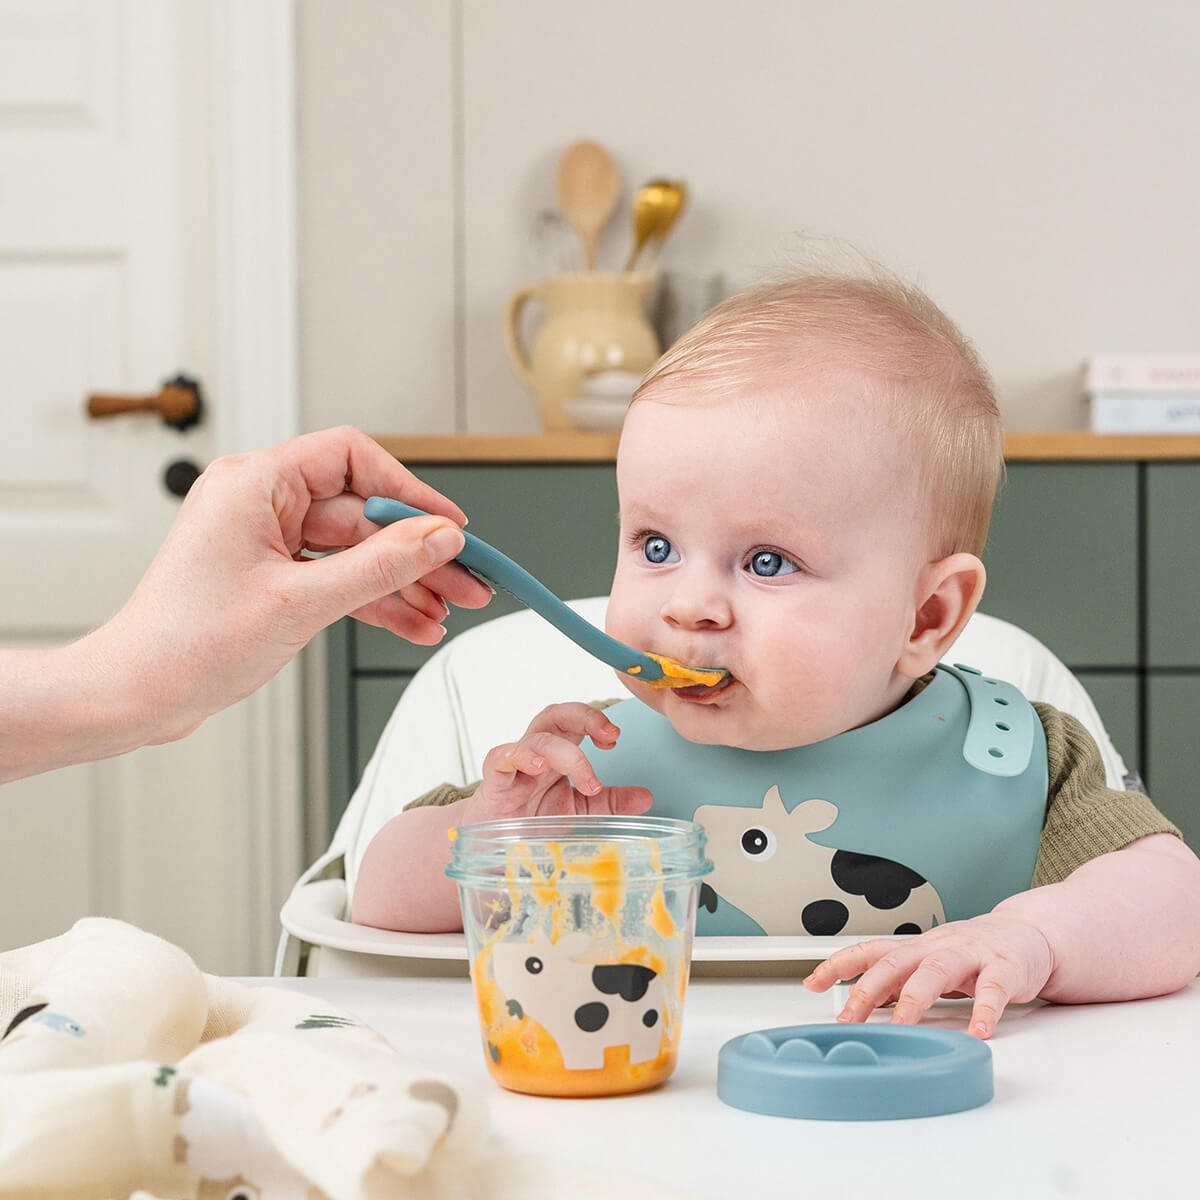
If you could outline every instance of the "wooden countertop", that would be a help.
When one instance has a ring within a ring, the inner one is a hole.
[[[371,436],[404,463],[589,462],[606,462],[614,460],[619,434],[572,432],[547,434],[493,434],[433,435],[375,434]],[[1005,457],[1009,462],[1042,461],[1200,460],[1200,435],[1110,435],[1079,431],[1054,432],[1015,432],[1005,435]]]

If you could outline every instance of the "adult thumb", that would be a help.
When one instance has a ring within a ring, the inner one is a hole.
[[[447,518],[423,515],[395,522],[372,534],[356,545],[305,565],[304,576],[312,603],[327,624],[401,589],[454,558],[466,543],[463,533]]]

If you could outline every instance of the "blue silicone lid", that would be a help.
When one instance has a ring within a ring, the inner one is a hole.
[[[929,1027],[876,1024],[813,1024],[754,1031],[727,1041],[719,1052],[717,1093],[721,1100],[734,1107],[768,1115],[827,1120],[878,1120],[929,1116],[969,1109],[987,1103],[993,1096],[992,1054],[985,1042],[964,1033]]]

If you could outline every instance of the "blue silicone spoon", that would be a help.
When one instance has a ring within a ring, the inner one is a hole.
[[[504,591],[546,620],[592,656],[612,667],[654,687],[677,688],[699,685],[713,686],[728,674],[723,668],[694,668],[665,657],[635,650],[609,636],[582,618],[522,567],[490,545],[469,533],[464,533],[466,543],[456,560],[488,583]],[[365,501],[363,513],[368,520],[381,526],[410,517],[428,515],[424,511],[390,498],[375,496]]]

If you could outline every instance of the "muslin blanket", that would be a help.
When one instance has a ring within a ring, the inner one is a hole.
[[[201,972],[182,949],[119,921],[89,917],[58,938],[0,955],[0,1196],[28,1200],[177,1200],[515,1200],[537,1194],[679,1200],[683,1195],[641,1178],[494,1152],[487,1141],[485,1096],[396,1053],[383,1037],[345,1014],[284,988],[242,986]]]

